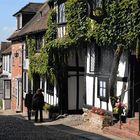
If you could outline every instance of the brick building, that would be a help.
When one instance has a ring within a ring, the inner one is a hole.
[[[23,77],[22,79],[23,75],[23,50],[24,38],[22,38],[19,36],[18,35],[24,27],[35,15],[37,11],[41,8],[42,4],[43,3],[29,3],[22,8],[16,13],[12,16],[15,16],[17,20],[17,27],[16,31],[7,39],[10,40],[12,43],[11,47],[12,49],[12,56],[11,79],[12,84],[11,91],[12,96],[11,97],[11,106],[13,111],[19,112],[23,111]]]

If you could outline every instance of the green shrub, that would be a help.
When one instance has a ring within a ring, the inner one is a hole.
[[[0,101],[0,110],[3,106],[3,102],[1,98]]]
[[[45,112],[49,111],[50,107],[50,105],[46,103],[45,104],[43,107],[43,108]]]
[[[46,103],[45,104],[43,108],[45,111],[46,113],[48,111],[52,113],[58,113],[59,109],[58,105],[53,106],[55,105],[50,105]]]

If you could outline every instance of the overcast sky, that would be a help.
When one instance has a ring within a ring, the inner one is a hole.
[[[30,2],[43,2],[46,0],[0,0],[0,42],[5,41],[6,41],[7,38],[13,33],[16,28],[16,19],[17,18],[13,17],[13,14],[20,10],[23,7]]]

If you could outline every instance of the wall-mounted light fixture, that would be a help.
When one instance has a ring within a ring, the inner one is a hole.
[[[15,57],[18,57],[19,55],[18,51],[17,50],[14,54]]]

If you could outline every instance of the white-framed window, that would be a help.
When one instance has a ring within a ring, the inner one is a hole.
[[[66,32],[66,26],[64,25],[62,25],[58,27],[58,38],[61,38],[65,36]]]
[[[99,79],[98,77],[98,98],[99,98],[104,101],[107,101],[108,99],[108,78],[104,78],[100,77]]]
[[[58,5],[58,12],[57,17],[57,21],[60,25],[60,23],[65,23],[66,22],[65,13],[65,5],[66,4],[62,3]]]

